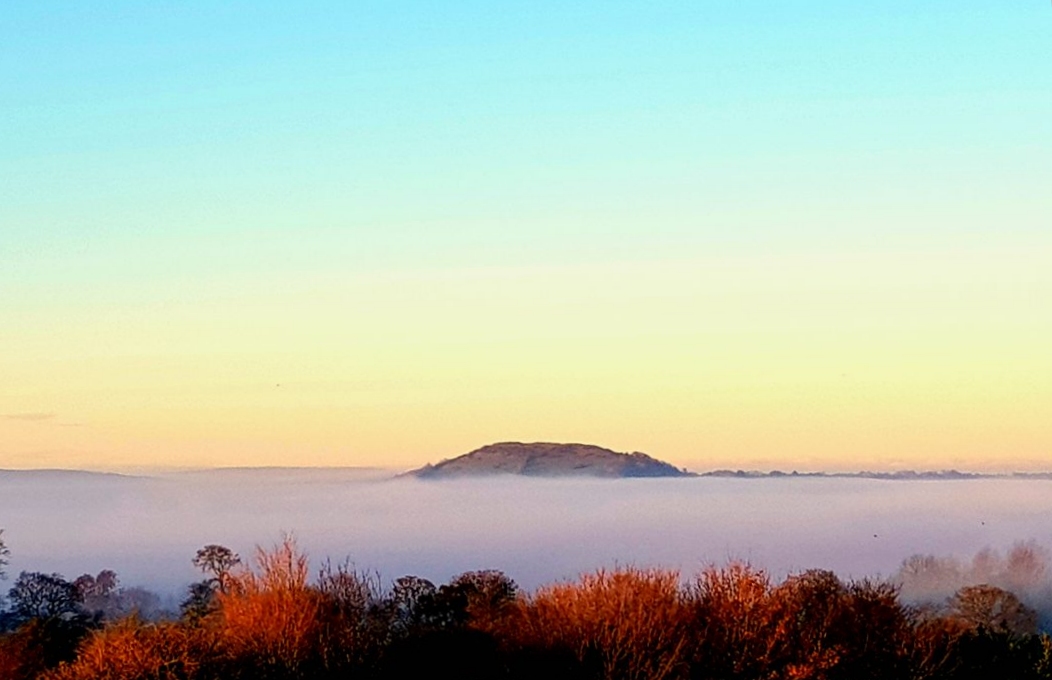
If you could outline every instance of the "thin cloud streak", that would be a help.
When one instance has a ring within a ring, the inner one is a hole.
[[[57,417],[57,414],[53,412],[22,412],[20,413],[13,413],[0,415],[3,419],[8,420],[28,422],[37,422],[51,420]]]

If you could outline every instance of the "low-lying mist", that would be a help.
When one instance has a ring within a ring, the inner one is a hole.
[[[24,570],[60,573],[69,578],[113,568],[125,586],[142,586],[169,596],[180,596],[188,583],[200,578],[190,561],[199,547],[216,542],[249,557],[257,544],[268,546],[290,531],[315,562],[350,558],[358,568],[377,572],[386,581],[411,573],[440,583],[465,570],[501,569],[527,589],[612,565],[661,566],[691,574],[708,565],[741,559],[776,576],[812,568],[832,569],[844,578],[895,577],[906,599],[938,599],[971,582],[990,582],[1016,591],[1036,604],[1046,604],[1050,571],[1047,556],[1037,545],[1052,545],[1052,480],[891,481],[831,478],[737,479],[714,478],[596,480],[499,477],[467,480],[429,481],[392,477],[391,472],[342,469],[251,469],[221,470],[140,477],[52,472],[0,472],[0,527],[11,553],[10,574]],[[1037,543],[1012,549],[1020,540]]]
[[[991,548],[984,548],[969,559],[953,556],[941,556],[926,554],[913,555],[904,560],[899,569],[890,580],[899,587],[900,596],[905,602],[938,608],[946,603],[953,594],[963,587],[981,584],[992,585],[1012,593],[1037,613],[1040,626],[1045,630],[1052,630],[1052,553],[1034,541],[1017,542],[1004,553]]]

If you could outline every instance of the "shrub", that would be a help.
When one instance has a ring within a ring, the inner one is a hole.
[[[680,677],[685,670],[685,629],[687,614],[676,572],[625,568],[612,571],[601,571],[581,577],[579,582],[544,587],[531,597],[519,600],[516,613],[505,620],[501,637],[521,649],[557,655],[561,649],[571,654],[585,672],[590,670],[609,680],[658,680]]]
[[[783,656],[789,660],[786,670],[788,677],[824,678],[849,680],[869,678],[876,680],[901,676],[906,666],[905,642],[909,635],[909,623],[905,611],[898,602],[896,589],[891,585],[866,582],[844,584],[832,572],[812,570],[788,579],[772,592],[783,633],[781,643],[784,647]]]
[[[691,677],[701,679],[766,678],[778,664],[782,631],[772,605],[770,580],[766,573],[743,563],[733,563],[724,569],[711,567],[703,571],[688,588],[690,619],[690,653]]]
[[[83,618],[65,618],[31,619],[21,625],[13,632],[0,636],[0,677],[4,680],[15,680],[35,678],[41,673],[60,664],[74,659],[81,642],[91,630]]]
[[[246,569],[230,575],[227,589],[217,593],[217,610],[205,618],[205,627],[213,629],[230,668],[228,675],[257,678],[304,676],[324,665],[324,628],[321,619],[323,597],[319,591],[308,585],[308,558],[299,552],[294,539],[287,537],[271,551],[257,550],[254,570]]]
[[[319,611],[322,638],[321,649],[324,655],[324,666],[329,669],[356,669],[361,670],[374,668],[392,637],[393,612],[389,603],[384,599],[378,576],[357,572],[347,563],[335,567],[327,561],[321,570],[316,588],[320,598]]]

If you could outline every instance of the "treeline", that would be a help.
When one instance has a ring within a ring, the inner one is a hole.
[[[343,565],[325,564],[312,580],[306,557],[288,540],[269,551],[259,551],[250,567],[223,546],[205,546],[193,560],[207,578],[191,587],[177,617],[153,621],[128,610],[112,571],[66,583],[59,575],[22,573],[10,588],[0,643],[0,678],[7,680],[324,680],[340,678],[399,678],[643,680],[940,679],[999,677],[1009,679],[1052,678],[1052,640],[1038,629],[1037,614],[1009,591],[993,585],[965,586],[937,608],[904,605],[894,584],[874,581],[843,581],[830,571],[806,571],[775,583],[766,573],[741,563],[706,570],[689,580],[672,571],[629,568],[598,572],[524,594],[506,575],[495,571],[466,572],[441,585],[407,575],[384,589],[378,578]]]

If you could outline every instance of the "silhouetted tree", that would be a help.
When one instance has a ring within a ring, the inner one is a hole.
[[[473,614],[496,609],[515,597],[517,586],[500,571],[465,572],[438,588],[429,580],[413,576],[406,576],[395,580],[390,599],[393,610],[392,625],[397,635],[391,644],[385,657],[382,677],[456,677],[465,680],[501,677],[496,640],[490,634],[465,627]]]
[[[0,529],[0,580],[6,579],[6,567],[9,563],[10,552],[3,539],[3,529]],[[4,607],[4,597],[2,592],[0,592],[0,631],[4,626],[3,605]]]
[[[0,529],[0,579],[6,578],[6,567],[9,563],[10,552],[3,539],[3,529]]]
[[[437,589],[431,581],[418,577],[409,575],[396,579],[392,588],[391,599],[394,611],[393,616],[393,624],[397,632],[404,633],[420,628],[429,626],[433,617]]]
[[[436,597],[437,613],[448,625],[461,625],[472,619],[479,621],[491,621],[500,615],[507,605],[514,601],[518,593],[518,585],[501,571],[493,570],[464,572],[439,589]]]
[[[15,615],[22,619],[51,619],[78,612],[81,598],[76,586],[62,578],[59,574],[47,574],[39,572],[22,572],[8,593]]]
[[[342,611],[363,617],[371,608],[378,606],[381,601],[381,587],[377,576],[355,571],[349,561],[335,566],[327,560],[321,567],[317,584],[317,589]]]
[[[389,598],[385,598],[379,576],[355,570],[349,561],[334,566],[328,559],[322,566],[315,589],[320,596],[319,615],[324,622],[327,665],[332,669],[374,669],[391,639],[394,619],[394,608]]]
[[[395,581],[391,596],[395,629],[399,632],[427,629],[444,629],[464,626],[472,617],[493,619],[503,607],[514,600],[518,591],[517,585],[503,573],[495,570],[464,572],[437,589],[431,581],[414,576],[405,576]]]
[[[229,581],[231,570],[241,562],[240,557],[227,547],[214,544],[209,544],[198,550],[192,561],[193,565],[200,569],[204,574],[210,574],[220,592],[226,592]]]
[[[234,580],[231,573],[232,569],[241,563],[240,557],[227,547],[215,544],[209,544],[198,550],[192,560],[192,564],[210,577],[202,581],[191,584],[188,588],[187,598],[180,603],[180,610],[183,617],[190,621],[196,621],[216,609],[216,593],[228,593]]]
[[[468,601],[468,606],[493,609],[501,607],[514,600],[519,592],[518,586],[510,577],[498,570],[466,571],[450,581],[449,588],[461,592]]]
[[[181,616],[186,620],[192,622],[197,622],[216,608],[216,592],[211,581],[194,582],[188,586],[187,598],[180,603]]]

